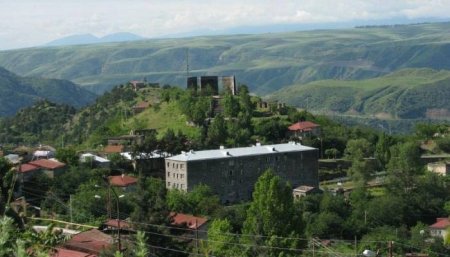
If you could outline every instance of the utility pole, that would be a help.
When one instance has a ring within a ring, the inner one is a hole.
[[[393,257],[393,241],[388,241],[388,257]]]
[[[359,256],[358,255],[357,244],[357,238],[355,234],[354,241],[355,255],[355,257]]]
[[[198,223],[196,218],[195,221],[195,229],[196,247],[197,254],[199,254],[199,243],[198,228]]]
[[[70,194],[69,202],[70,212],[70,222],[73,223],[73,209],[72,198],[72,194]]]

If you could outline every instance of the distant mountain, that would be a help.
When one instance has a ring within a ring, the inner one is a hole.
[[[284,88],[268,96],[268,100],[277,100],[298,107],[330,115],[337,114],[343,114],[351,116],[363,116],[384,119],[443,119],[450,120],[450,71],[442,70],[423,69],[405,69],[378,78],[363,80],[328,80],[316,81],[305,84],[299,84]]]
[[[82,107],[94,101],[96,97],[94,94],[82,88],[67,80],[52,79],[48,79],[28,77],[21,77],[5,69],[0,67],[0,116],[10,116],[15,114],[20,109],[31,105],[37,101],[45,99],[56,103],[65,104],[75,107]]]
[[[122,42],[133,41],[145,39],[145,38],[135,34],[124,32],[119,32],[121,33],[116,33],[104,36],[105,37],[97,37],[91,34],[87,34],[73,35],[61,38],[50,42],[45,45],[47,46],[64,46],[73,45],[96,44],[101,43]]]
[[[186,86],[186,59],[188,49],[190,75],[235,75],[238,83],[247,84],[253,92],[261,95],[268,94],[287,86],[325,79],[366,79],[385,75],[400,69],[413,68],[450,69],[450,23],[429,23],[429,24],[377,26],[336,30],[321,30],[297,32],[250,35],[217,36],[174,39],[157,39],[128,42],[62,47],[47,47],[0,51],[0,65],[18,74],[25,76],[37,76],[70,80],[96,93],[101,93],[115,85],[132,80],[145,78],[149,81],[182,86]]]

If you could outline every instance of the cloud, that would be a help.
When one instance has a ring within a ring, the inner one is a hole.
[[[24,47],[41,44],[60,37],[74,34],[91,33],[98,36],[116,32],[125,31],[151,37],[205,29],[216,30],[239,26],[285,23],[319,23],[340,22],[364,20],[375,20],[403,17],[412,19],[424,17],[438,17],[443,18],[450,17],[450,0],[293,0],[217,0],[213,1],[199,0],[66,0],[22,0],[12,1],[0,0],[0,14],[2,21],[0,25],[1,35],[3,39],[0,43],[0,48]]]

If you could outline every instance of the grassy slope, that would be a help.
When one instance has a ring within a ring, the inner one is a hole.
[[[99,45],[60,47],[34,48],[0,52],[0,64],[15,72],[24,75],[36,75],[48,77],[69,79],[97,91],[101,91],[113,85],[133,79],[141,79],[146,76],[149,81],[185,85],[186,49],[189,48],[189,54],[191,74],[235,74],[240,82],[248,84],[253,91],[262,94],[274,91],[288,85],[323,79],[357,79],[375,77],[404,67],[428,67],[437,69],[450,68],[450,23],[437,23],[379,28],[366,28],[342,30],[323,30],[303,32],[186,38],[187,39],[163,39]]]
[[[406,69],[381,77],[371,79],[355,81],[341,80],[329,80],[317,81],[306,84],[299,84],[288,87],[272,94],[268,98],[282,101],[295,106],[332,114],[333,112],[358,115],[385,115],[397,118],[423,118],[427,116],[427,110],[434,109],[445,109],[450,112],[450,71],[439,71],[428,69]]]

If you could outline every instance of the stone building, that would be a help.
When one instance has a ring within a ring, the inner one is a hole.
[[[211,187],[213,191],[218,194],[222,202],[227,203],[250,200],[257,180],[267,169],[271,169],[284,180],[289,182],[294,188],[303,185],[315,187],[319,187],[318,172],[318,149],[306,146],[293,142],[273,145],[258,145],[250,147],[197,151],[184,152],[179,155],[173,156],[165,159],[166,181],[166,187],[169,189],[175,188],[185,191],[189,191],[199,184],[205,184]]]

